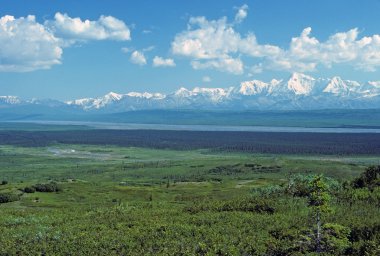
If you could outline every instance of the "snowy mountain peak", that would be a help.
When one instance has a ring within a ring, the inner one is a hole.
[[[272,79],[270,82],[271,85],[274,86],[275,86],[281,83],[282,81],[283,80]]]
[[[314,78],[308,75],[301,73],[295,72],[291,75],[290,79],[308,80],[315,80]]]
[[[188,97],[192,95],[192,91],[189,90],[184,87],[181,87],[181,88],[177,90],[174,94],[177,96],[182,97]]]
[[[123,96],[123,95],[112,92],[110,92],[104,96],[104,98],[112,100],[120,100]]]
[[[254,95],[263,93],[263,92],[268,90],[269,84],[258,80],[253,80],[251,81],[245,81],[240,84],[239,92],[240,94],[248,96],[249,95]]]
[[[368,81],[367,83],[363,84],[360,88],[360,93],[366,98],[370,98],[375,97],[380,95],[380,81]]]
[[[93,98],[81,98],[83,99],[78,99],[70,101],[66,101],[65,103],[69,105],[73,105],[84,106],[91,102],[95,101],[94,100]]]
[[[347,80],[343,80],[339,77],[336,76],[331,79],[323,91],[324,92],[342,96],[348,96],[351,92],[355,92],[355,90],[357,90],[360,85],[358,82],[354,81]]]
[[[125,94],[130,97],[142,98],[151,99],[151,98],[158,99],[162,99],[166,97],[166,95],[165,94],[157,93],[150,93],[146,92],[142,93],[136,92],[132,92]]]
[[[241,82],[239,86],[226,88],[208,88],[196,87],[192,89],[181,88],[169,94],[142,92],[131,92],[124,94],[112,92],[100,97],[78,99],[66,102],[62,102],[51,100],[22,100],[15,96],[0,96],[0,108],[10,108],[16,105],[36,105],[50,107],[59,107],[64,106],[78,110],[93,111],[100,111],[108,113],[122,112],[131,110],[166,109],[229,110],[280,110],[341,108],[380,108],[380,81],[371,81],[364,83],[343,79],[337,76],[330,79],[315,78],[299,73],[295,73],[287,80],[279,80],[273,79],[269,82],[254,80]]]
[[[15,96],[0,96],[0,101],[1,103],[10,104],[20,104],[22,101],[19,97]]]
[[[315,79],[312,77],[304,74],[298,73],[293,73],[287,83],[287,88],[295,94],[298,95],[309,95],[313,89],[315,83]]]
[[[380,81],[369,81],[368,84],[376,88],[380,88]]]
[[[222,88],[207,88],[195,87],[192,91],[193,93],[198,94],[218,95],[223,96],[227,95],[230,90],[230,88],[226,89]]]
[[[233,87],[224,89],[225,88],[206,88],[196,87],[191,91],[193,95],[200,96],[207,98],[213,102],[217,102],[221,101],[229,96],[229,95],[233,90],[234,89]]]

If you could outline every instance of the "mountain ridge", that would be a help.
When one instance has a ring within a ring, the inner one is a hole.
[[[380,81],[370,81],[363,83],[350,80],[344,80],[337,76],[330,78],[316,78],[300,73],[293,73],[289,79],[278,80],[273,79],[269,82],[254,80],[244,81],[238,86],[223,88],[212,88],[196,87],[189,89],[182,87],[175,91],[167,94],[156,92],[130,92],[123,94],[112,92],[96,98],[82,98],[64,102],[50,99],[42,100],[35,99],[29,100],[24,100],[16,96],[0,96],[0,106],[4,108],[25,105],[41,105],[49,107],[64,107],[70,109],[113,113],[136,110],[163,109],[190,109],[213,110],[217,109],[226,110],[298,110],[372,108],[380,108]]]

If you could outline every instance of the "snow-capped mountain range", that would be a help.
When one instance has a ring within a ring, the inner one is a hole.
[[[94,112],[112,113],[135,110],[160,109],[189,109],[212,110],[218,109],[223,110],[300,110],[323,109],[380,108],[380,81],[371,81],[364,83],[348,80],[344,80],[339,77],[327,78],[316,78],[300,73],[293,73],[289,79],[279,80],[274,79],[269,82],[254,80],[241,82],[240,86],[225,88],[204,88],[196,87],[191,90],[182,87],[176,91],[168,94],[143,92],[145,93],[132,92],[125,94],[119,94],[112,92],[97,98],[86,98],[63,102],[52,100],[23,100],[14,96],[0,96],[0,106],[4,108],[19,105],[34,105],[71,108]]]

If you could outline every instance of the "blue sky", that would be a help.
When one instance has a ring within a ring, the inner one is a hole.
[[[362,81],[380,81],[380,22],[378,15],[380,8],[380,0],[315,0],[304,1],[300,0],[202,1],[164,1],[117,1],[113,0],[101,1],[67,1],[2,0],[0,11],[0,83],[0,95],[16,95],[26,98],[52,98],[64,100],[102,95],[110,91],[121,93],[132,91],[170,92],[182,86],[191,88],[196,86],[211,87],[227,87],[237,85],[242,81],[254,79],[269,80],[273,78],[286,78],[293,72],[302,72],[317,77],[329,77],[337,75],[347,79]]]

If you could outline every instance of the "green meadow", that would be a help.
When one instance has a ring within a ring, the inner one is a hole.
[[[322,173],[325,178],[338,184],[346,183],[359,176],[368,166],[378,164],[379,158],[375,156],[312,156],[259,154],[215,152],[206,149],[192,150],[175,150],[122,147],[103,145],[82,145],[54,144],[46,147],[28,147],[0,146],[0,179],[8,182],[0,187],[0,194],[11,194],[19,196],[16,201],[0,204],[0,255],[291,255],[309,253],[313,251],[307,244],[307,233],[313,234],[313,221],[310,210],[307,206],[307,198],[281,192],[294,177],[304,177]],[[324,223],[334,223],[349,230],[345,237],[334,237],[337,245],[332,245],[323,253],[329,255],[367,253],[371,255],[379,250],[380,209],[378,203],[370,203],[374,196],[369,196],[345,202],[343,189],[338,185],[331,206],[332,212],[325,216]],[[48,184],[53,182],[59,186],[59,191],[26,193],[23,189],[39,184]],[[354,230],[359,238],[350,239]],[[370,233],[370,237],[361,237],[362,232]]]

